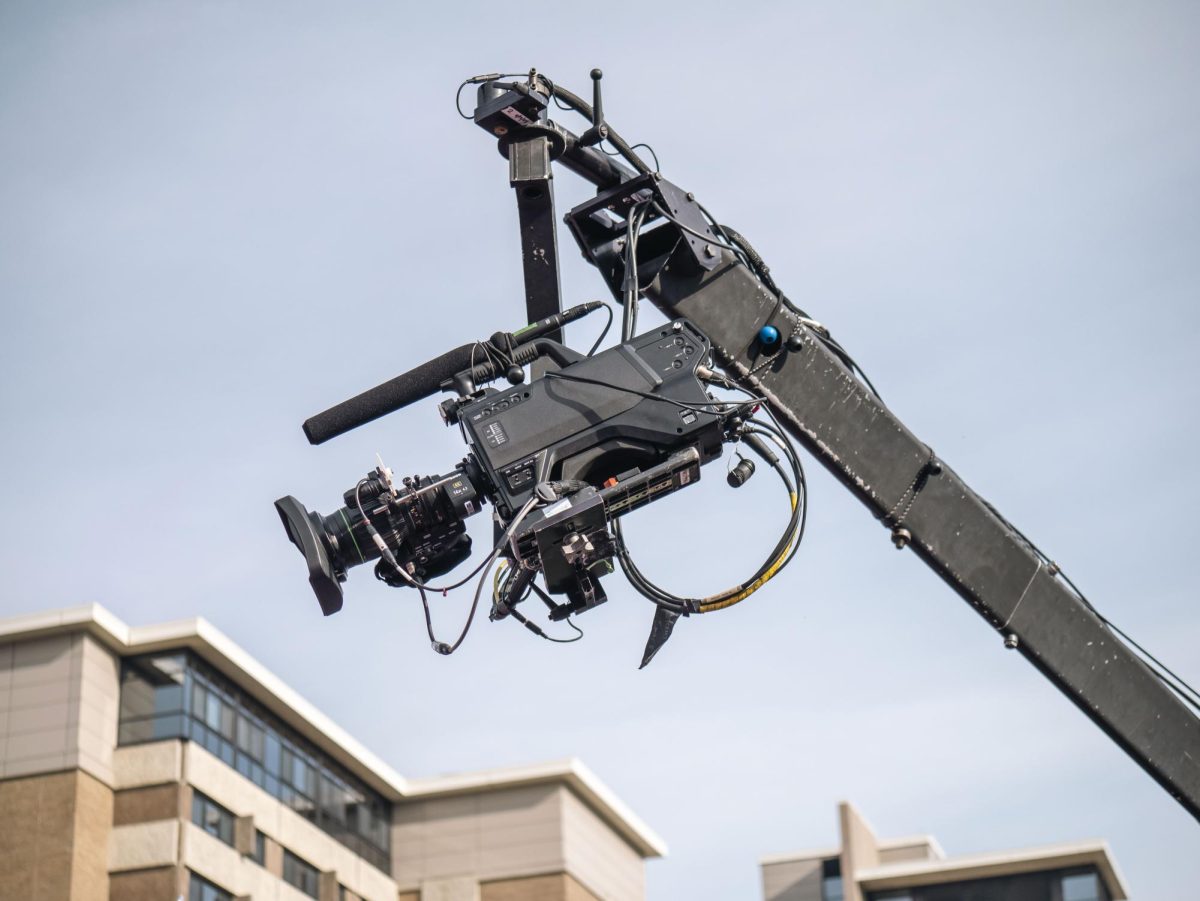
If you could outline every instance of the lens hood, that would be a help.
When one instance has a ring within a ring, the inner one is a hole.
[[[290,540],[304,556],[309,573],[309,580],[325,617],[337,612],[343,607],[343,592],[332,567],[328,551],[318,532],[324,531],[318,515],[310,512],[294,497],[288,496],[275,501],[275,505]]]

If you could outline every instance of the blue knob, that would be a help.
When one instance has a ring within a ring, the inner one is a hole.
[[[769,346],[776,344],[779,340],[780,334],[777,328],[771,325],[764,325],[760,330],[758,334],[759,341],[764,345]]]

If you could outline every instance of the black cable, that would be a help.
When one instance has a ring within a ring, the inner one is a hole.
[[[622,328],[622,341],[629,341],[636,333],[641,291],[640,278],[637,266],[637,246],[641,227],[644,221],[647,207],[644,203],[636,206],[628,215],[626,221],[626,236]]]
[[[605,303],[604,308],[607,314],[607,321],[600,334],[586,355],[588,357],[593,356],[604,340],[614,322],[614,314],[612,308],[609,304]]]
[[[651,201],[654,210],[661,216],[674,224],[682,230],[706,242],[730,251],[736,255],[738,251],[737,247],[723,241],[711,234],[705,234],[683,223],[672,215],[656,201]]]
[[[474,620],[488,569],[495,561],[500,551],[520,524],[537,503],[536,495],[527,502],[510,522],[493,550],[487,557],[480,568],[484,569],[477,584],[467,619],[459,636],[453,644],[448,645],[437,640],[433,633],[431,617],[425,586],[417,584],[424,611],[428,635],[434,650],[443,655],[450,655],[461,646]]]
[[[492,74],[472,76],[466,79],[460,84],[456,93],[455,105],[459,115],[465,119],[474,119],[473,115],[463,113],[461,106],[461,91],[469,84],[480,84],[489,81],[494,81],[501,78],[518,77],[526,76],[529,73],[490,73]]]
[[[796,501],[792,514],[782,536],[766,559],[753,576],[721,594],[704,599],[684,598],[669,592],[650,581],[634,563],[625,540],[619,519],[613,523],[613,532],[616,543],[618,561],[631,586],[658,606],[681,615],[704,611],[701,605],[720,603],[748,590],[769,573],[774,576],[793,559],[803,540],[807,518],[807,484],[798,455],[782,430],[756,420],[750,420],[779,446],[792,468],[794,483],[790,482],[779,460],[772,464],[789,490],[789,497],[794,494]],[[791,546],[785,558],[780,559],[790,542]],[[744,389],[737,385],[737,390],[750,394]]]
[[[641,147],[646,148],[654,159],[655,167],[655,171],[661,172],[661,167],[656,152],[649,144],[643,142],[631,145],[631,148],[635,150]],[[609,151],[604,149],[603,142],[598,147],[607,155],[614,157],[621,156],[620,151]],[[560,108],[565,109],[570,109],[569,107],[565,107],[559,104]]]
[[[671,398],[618,385],[612,383],[576,375],[569,375],[561,371],[547,371],[543,377],[594,385],[631,394],[648,399],[661,401],[692,412],[719,415],[716,411],[704,408],[709,407],[722,407],[728,405],[728,401],[715,401],[708,403],[694,405],[675,400]],[[752,401],[745,401],[740,404],[733,404],[735,408],[752,402],[757,403],[764,403],[764,398],[752,396]],[[719,412],[733,412],[723,410]]]

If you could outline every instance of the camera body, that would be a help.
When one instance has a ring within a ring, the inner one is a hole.
[[[595,356],[582,358],[557,372],[488,395],[462,407],[457,416],[480,467],[490,484],[489,496],[505,521],[529,499],[537,484],[550,481],[582,481],[600,488],[610,479],[659,464],[681,447],[696,446],[702,463],[721,455],[722,421],[695,370],[710,354],[709,339],[684,320],[677,320]]]

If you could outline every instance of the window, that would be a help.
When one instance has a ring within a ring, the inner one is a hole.
[[[229,893],[194,873],[189,873],[189,901],[233,901],[233,896]]]
[[[822,873],[821,896],[822,901],[843,901],[844,896],[842,880],[840,872],[840,861],[837,857],[822,861]]]
[[[1103,901],[1097,876],[1093,873],[1086,873],[1074,875],[1064,876],[1062,880],[1062,901]]]
[[[328,757],[190,651],[179,651],[128,658],[123,661],[118,744],[125,745],[171,738],[191,739],[385,873],[390,871],[390,804]]]
[[[313,898],[319,898],[319,872],[314,866],[298,857],[288,850],[284,848],[283,863],[283,880]]]
[[[255,831],[253,850],[246,856],[261,866],[265,866],[266,840],[266,836],[260,830]]]
[[[207,832],[230,846],[234,846],[234,828],[235,818],[232,813],[203,794],[194,791],[192,807],[192,822]]]

